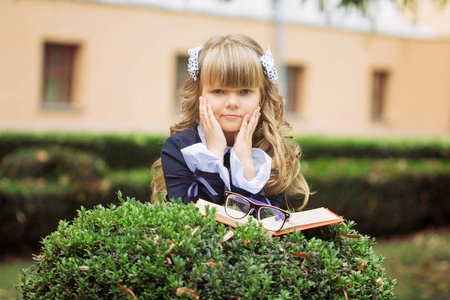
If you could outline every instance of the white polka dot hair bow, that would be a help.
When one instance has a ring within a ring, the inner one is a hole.
[[[264,68],[269,79],[271,83],[277,83],[276,80],[278,79],[278,75],[276,70],[274,66],[275,66],[274,59],[269,47],[268,45],[268,49],[264,55],[260,57],[260,60]]]
[[[199,72],[198,62],[198,58],[200,50],[202,50],[203,46],[203,45],[197,47],[189,49],[188,52],[189,56],[188,63],[188,72],[192,78],[196,81],[198,72]]]

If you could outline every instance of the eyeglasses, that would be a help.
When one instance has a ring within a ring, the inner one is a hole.
[[[227,215],[234,219],[241,219],[247,216],[254,211],[256,211],[257,220],[261,222],[263,228],[270,231],[277,231],[281,230],[286,222],[289,221],[290,213],[274,206],[272,206],[256,200],[248,198],[236,193],[227,191],[225,194],[226,198],[225,203],[225,211]]]

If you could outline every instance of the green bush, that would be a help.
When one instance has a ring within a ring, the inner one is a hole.
[[[17,179],[24,178],[45,178],[48,180],[60,180],[64,177],[73,182],[78,182],[89,183],[101,179],[104,175],[106,171],[106,165],[104,161],[91,153],[67,147],[53,146],[47,147],[36,147],[19,149],[3,158],[0,165],[1,176],[4,177]]]
[[[68,148],[53,146],[46,148],[40,148],[21,149],[6,156],[0,164],[0,254],[10,251],[19,252],[37,246],[39,239],[53,231],[61,218],[71,219],[76,216],[76,211],[82,204],[88,207],[92,207],[97,204],[104,203],[106,195],[111,194],[110,185],[103,177],[106,170],[106,165],[102,160],[92,154]]]
[[[448,226],[450,218],[450,202],[446,200],[446,195],[450,195],[450,160],[429,160],[382,159],[353,159],[341,158],[339,159],[317,159],[303,164],[304,173],[308,182],[317,193],[311,197],[309,207],[325,206],[349,219],[353,220],[359,224],[359,232],[376,236],[399,234],[434,226]]]
[[[111,189],[114,191],[120,190],[125,194],[132,195],[136,198],[145,201],[150,201],[151,191],[150,187],[152,179],[151,176],[150,168],[139,168],[135,169],[127,170],[122,169],[109,171],[105,178],[109,182],[111,183]]]
[[[417,160],[393,159],[376,159],[322,158],[302,162],[302,170],[308,183],[316,193],[311,197],[307,208],[326,207],[339,214],[358,223],[359,231],[374,236],[389,235],[409,232],[429,227],[448,226],[450,221],[450,202],[445,200],[445,195],[450,195],[450,161],[429,159]],[[140,199],[147,200],[150,193],[149,184],[151,180],[148,168],[130,170],[111,171],[107,177],[114,190],[123,189],[128,194],[139,195]]]
[[[153,162],[159,157],[163,143],[166,137],[148,135],[130,134],[126,135],[110,134],[80,134],[58,133],[19,133],[7,132],[0,134],[0,159],[9,154],[22,148],[41,147],[48,148],[49,145],[54,145],[62,147],[67,147],[94,154],[103,159],[109,168],[130,169],[140,167],[150,167]]]
[[[161,149],[166,136],[159,136],[139,134],[86,134],[52,133],[23,133],[5,132],[0,134],[0,159],[12,152],[21,148],[38,147],[48,147],[48,145],[57,145],[90,152],[102,158],[111,169],[128,169],[148,167],[160,156]],[[301,145],[305,160],[310,160],[321,157],[333,158],[340,157],[369,158],[397,158],[420,159],[425,158],[446,159],[450,158],[450,140],[445,138],[437,139],[403,139],[397,140],[385,138],[343,138],[296,136],[293,140]]]
[[[390,138],[386,137],[382,138],[350,138],[328,137],[320,136],[318,137],[298,136],[293,139],[301,146],[304,157],[307,160],[319,158],[341,158],[345,157],[352,158],[393,158],[416,159],[425,159],[429,158],[442,159],[450,159],[450,139],[446,138],[436,139],[426,139]]]
[[[41,253],[35,257],[35,263],[31,268],[23,270],[18,288],[24,299],[61,299],[65,298],[96,299],[122,299],[128,296],[134,299],[167,299],[171,298],[194,299],[393,299],[394,279],[386,278],[381,265],[382,257],[374,253],[372,247],[374,240],[366,236],[360,236],[352,228],[352,223],[329,226],[305,232],[297,232],[277,238],[270,237],[254,223],[233,229],[215,221],[213,212],[209,211],[206,217],[201,216],[195,206],[178,203],[156,204],[141,203],[132,199],[124,202],[121,198],[122,205],[97,206],[92,210],[81,209],[71,225],[66,221],[61,221],[56,231],[44,239]]]

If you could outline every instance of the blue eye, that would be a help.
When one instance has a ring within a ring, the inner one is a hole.
[[[240,92],[243,94],[249,94],[252,92],[250,90],[246,89],[245,89]]]
[[[218,90],[220,89],[216,90],[213,90],[213,93],[218,95],[223,93],[223,90]]]

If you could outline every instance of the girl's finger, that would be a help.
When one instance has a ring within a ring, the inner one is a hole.
[[[243,119],[240,129],[240,132],[246,133],[247,128],[248,130],[249,119],[250,121],[250,116],[247,114],[246,114]]]
[[[211,123],[209,111],[209,105],[204,97],[201,97],[201,112],[203,120],[203,126],[208,127],[212,126],[211,125]]]
[[[208,117],[212,118],[210,117],[214,117],[214,114],[213,114],[211,105],[208,103],[206,104],[206,108],[208,116]]]
[[[259,111],[260,111],[260,107],[257,107],[253,112],[251,117],[249,121],[249,130],[250,130],[252,134],[256,128],[260,115],[261,115]]]
[[[202,126],[203,126],[205,122],[204,118],[205,120],[204,105],[204,99],[201,97],[199,97],[199,112],[200,122]]]

